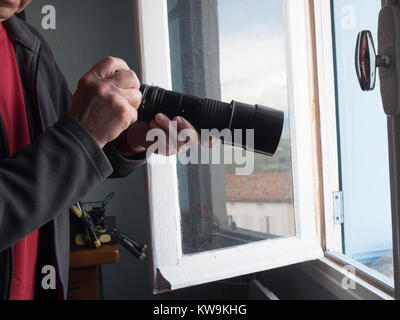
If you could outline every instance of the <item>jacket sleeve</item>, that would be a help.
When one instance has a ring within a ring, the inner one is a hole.
[[[51,220],[74,203],[112,173],[113,169],[107,157],[97,144],[88,131],[73,117],[65,116],[51,128],[34,140],[32,144],[20,150],[12,158],[0,161],[0,251],[4,250]]]
[[[130,174],[136,169],[143,166],[146,162],[145,153],[140,154],[131,158],[128,158],[124,156],[119,143],[118,139],[106,145],[103,150],[111,164],[113,168],[113,172],[110,178],[119,178],[126,177]]]

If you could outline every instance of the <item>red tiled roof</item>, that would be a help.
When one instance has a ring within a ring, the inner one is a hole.
[[[264,173],[262,174],[255,174],[247,176],[239,176],[232,174],[226,174],[226,196],[228,200],[248,200],[255,201],[253,200],[276,201],[292,201],[292,176],[288,173]]]

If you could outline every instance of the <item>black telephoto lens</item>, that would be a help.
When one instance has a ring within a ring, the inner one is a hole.
[[[140,89],[143,95],[143,99],[139,109],[139,121],[151,122],[158,113],[164,114],[171,119],[177,116],[183,117],[193,125],[195,129],[199,132],[203,129],[211,130],[216,129],[220,132],[226,129],[231,129],[233,141],[223,141],[227,143],[252,151],[270,156],[274,155],[279,145],[283,129],[284,121],[284,112],[260,105],[250,105],[234,101],[230,103],[196,97],[166,90],[155,86],[142,85]],[[254,129],[254,145],[250,147],[246,140],[246,129]],[[240,139],[236,139],[235,132],[236,129],[241,129]]]

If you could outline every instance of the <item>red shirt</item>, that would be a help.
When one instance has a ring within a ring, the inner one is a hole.
[[[0,22],[0,115],[4,129],[8,144],[9,150],[11,156],[17,151],[30,143],[30,136],[23,92],[16,59],[14,46]],[[13,246],[14,260],[14,268],[11,295],[11,300],[30,300],[34,299],[35,276],[38,248],[38,231],[35,231],[17,243]],[[0,213],[3,214],[11,214],[9,213]]]

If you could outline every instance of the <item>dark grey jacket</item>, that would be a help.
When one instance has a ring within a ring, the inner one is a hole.
[[[12,245],[40,227],[49,235],[40,243],[41,253],[38,259],[39,274],[41,265],[52,264],[57,268],[58,297],[66,297],[68,282],[69,256],[69,207],[84,196],[89,190],[110,176],[117,177],[125,177],[136,168],[144,164],[143,158],[127,159],[123,157],[116,141],[109,144],[102,151],[88,131],[73,117],[65,115],[70,105],[71,95],[66,82],[56,63],[49,47],[34,28],[14,16],[3,23],[15,46],[15,50],[24,92],[32,143],[15,154],[13,158],[9,157],[4,131],[0,120],[0,299],[9,299],[12,278],[13,260]],[[49,292],[40,292],[39,285],[37,296],[50,297]]]

